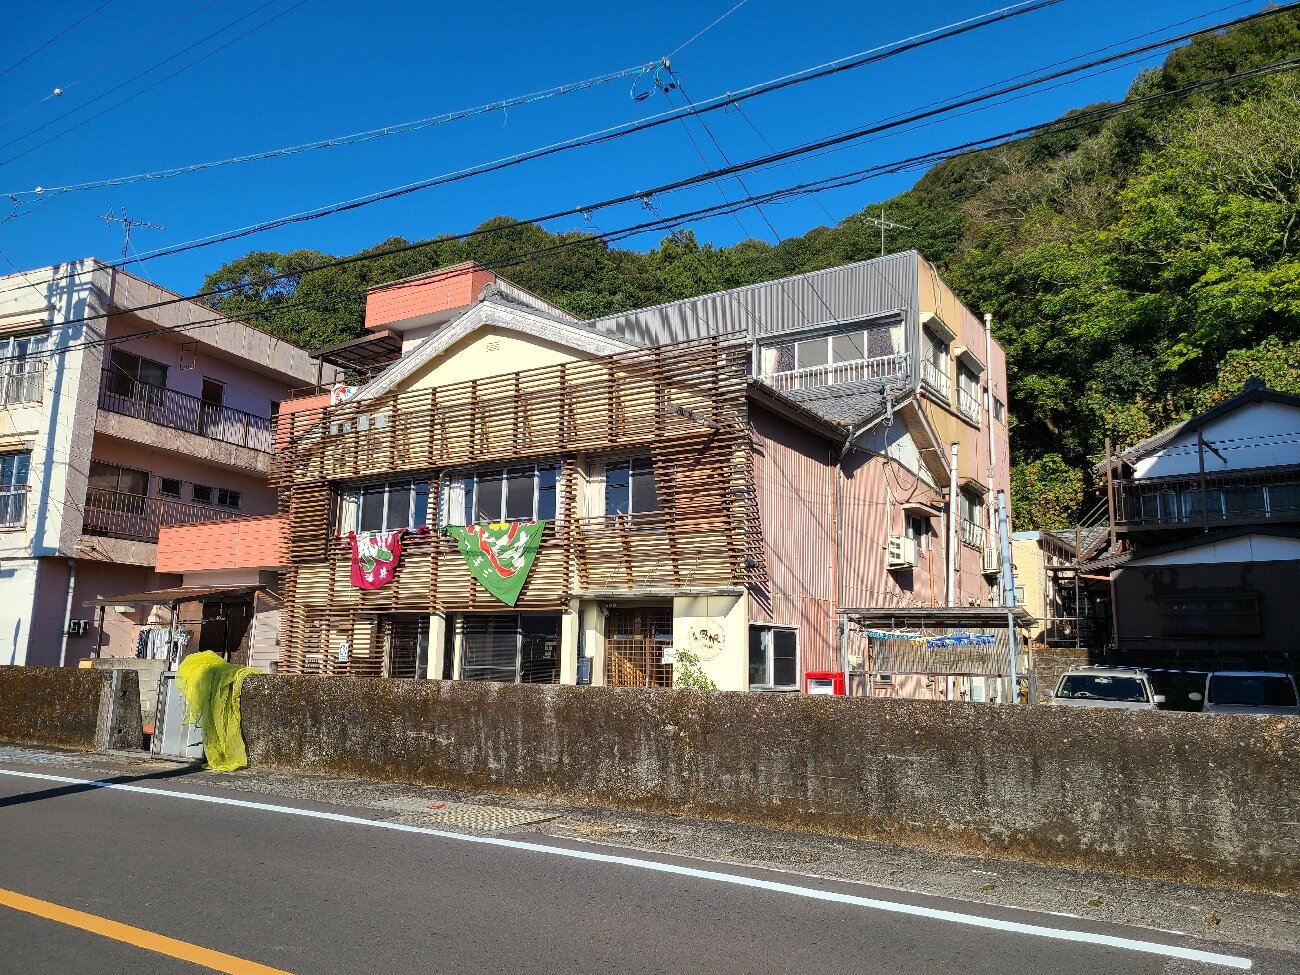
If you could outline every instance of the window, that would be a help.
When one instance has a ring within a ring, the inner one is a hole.
[[[749,633],[749,684],[751,689],[795,689],[798,685],[797,649],[797,631],[791,628],[751,625]]]
[[[1260,632],[1259,609],[1259,593],[1195,593],[1159,597],[1162,625],[1162,634],[1166,636],[1209,636],[1256,635]]]
[[[180,499],[181,495],[181,481],[177,479],[162,478],[159,492],[161,496]]]
[[[980,404],[979,376],[963,364],[959,364],[957,373],[958,379],[958,402],[959,408],[964,415],[978,423],[982,416],[982,408]]]
[[[922,380],[928,387],[946,399],[950,396],[951,385],[948,373],[948,345],[927,330],[924,333],[924,359],[922,363]]]
[[[30,452],[8,452],[0,454],[0,528],[20,528],[25,524],[27,487],[30,471]]]
[[[457,623],[461,645],[461,678],[465,680],[492,681],[511,683],[559,683],[559,661],[560,616],[555,614],[484,614],[462,616]]]
[[[24,335],[18,335],[0,338],[0,404],[13,404],[40,401],[43,384],[44,358],[48,348],[49,340],[48,330]]]
[[[551,520],[556,518],[559,463],[551,462],[485,471],[451,477],[444,488],[444,524],[464,524],[535,520]]]
[[[195,503],[204,504],[213,504],[213,488],[210,486],[195,484],[192,487],[192,499]]]
[[[236,509],[240,507],[241,496],[241,492],[225,489],[217,489],[216,496],[216,502],[218,506]]]
[[[90,488],[99,489],[141,496],[148,495],[149,477],[148,472],[136,470],[98,461],[91,461],[88,482]]]
[[[345,492],[342,496],[339,525],[340,533],[391,531],[398,529],[419,527],[427,523],[429,488],[427,480],[403,480],[368,484]]]
[[[112,392],[124,396],[136,395],[137,383],[143,383],[153,387],[166,388],[167,367],[160,363],[139,356],[121,349],[113,348],[110,353],[109,369],[110,373],[109,385]]]
[[[1006,409],[1003,401],[996,397],[992,397],[992,409],[993,417],[997,422],[1005,423],[1006,417]]]
[[[985,546],[985,507],[983,498],[967,490],[961,490],[959,497],[960,528],[961,542],[982,550]]]
[[[929,527],[930,529],[929,519],[921,515],[908,514],[905,518],[905,535],[916,542],[918,553],[922,554],[928,550]]]
[[[605,517],[655,512],[661,511],[653,465],[650,458],[643,457],[606,464],[605,472]]]

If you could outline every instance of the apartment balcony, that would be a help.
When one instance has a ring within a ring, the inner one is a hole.
[[[0,362],[0,407],[10,407],[41,403],[43,399],[45,365],[44,361],[30,361],[16,360],[6,364]]]
[[[832,363],[772,373],[764,377],[765,383],[780,391],[788,391],[866,382],[906,376],[908,371],[909,356],[905,354],[896,354],[888,356]]]
[[[28,490],[28,485],[24,484],[0,486],[0,531],[18,531],[24,529],[26,522],[26,510]]]
[[[1118,480],[1113,484],[1116,527],[1124,531],[1166,531],[1178,529],[1208,529],[1241,525],[1300,522],[1300,466],[1237,473],[1230,476],[1206,476],[1204,483],[1195,475],[1176,478]]]
[[[192,395],[135,380],[104,369],[95,430],[110,436],[233,468],[267,473],[274,440],[272,419],[202,400]]]
[[[946,371],[928,361],[923,361],[922,366],[922,381],[925,387],[933,392],[946,402],[951,400],[951,381]]]
[[[963,544],[979,550],[983,552],[987,549],[985,528],[973,522],[962,519],[960,523],[960,538]]]
[[[974,423],[980,423],[982,418],[982,410],[977,392],[969,391],[966,387],[959,386],[958,393],[958,404],[960,412]]]
[[[166,525],[191,524],[239,517],[239,511],[224,508],[183,502],[171,499],[133,494],[109,489],[92,487],[88,490],[83,519],[83,534],[155,543],[159,540],[160,528]]]

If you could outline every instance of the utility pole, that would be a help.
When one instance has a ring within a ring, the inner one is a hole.
[[[121,216],[116,215],[112,206],[109,211],[99,217],[111,228],[111,224],[115,222],[122,224],[125,231],[122,252],[122,257],[124,261],[128,258],[130,246],[130,240],[132,229],[136,227],[151,229],[165,230],[167,228],[144,221],[131,218],[124,207]]]
[[[1016,598],[1014,568],[1010,539],[1006,495],[1005,490],[997,489],[997,516],[999,528],[1001,565],[1001,582],[1003,593],[1003,604],[1007,610],[1007,623],[1009,655],[1009,676],[1010,692],[1006,698],[1007,703],[1018,703],[1018,638],[1015,621]]]

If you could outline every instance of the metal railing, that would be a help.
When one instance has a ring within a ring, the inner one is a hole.
[[[960,537],[962,542],[983,552],[986,547],[986,531],[984,527],[963,518],[960,522]]]
[[[197,434],[206,438],[270,453],[273,445],[272,420],[218,404],[207,402],[195,396],[140,381],[107,369],[103,373],[99,406],[107,411],[140,419],[171,428]]]
[[[906,375],[909,358],[907,354],[896,354],[887,356],[834,363],[772,373],[763,378],[774,389],[784,391],[822,387],[890,378],[895,376]]]
[[[26,519],[26,503],[28,491],[28,485],[24,484],[0,485],[0,531],[8,531],[19,530],[25,527]]]
[[[978,423],[982,417],[982,410],[979,399],[978,394],[959,384],[958,389],[958,405],[961,412],[970,419]]]
[[[157,542],[160,528],[165,525],[197,523],[238,517],[240,513],[236,510],[193,504],[165,498],[139,495],[103,488],[90,487],[88,491],[83,520],[83,533]]]
[[[1300,468],[1290,467],[1229,475],[1208,476],[1203,483],[1198,476],[1153,480],[1135,479],[1114,481],[1116,524],[1127,529],[1142,528],[1209,527],[1236,524],[1300,521]]]
[[[43,399],[45,361],[14,360],[6,364],[0,362],[0,406],[9,406],[34,403],[40,403]]]
[[[947,373],[933,363],[927,360],[922,363],[922,381],[928,387],[947,401],[951,396],[951,381]]]

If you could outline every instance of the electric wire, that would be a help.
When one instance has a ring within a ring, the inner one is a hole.
[[[1064,0],[1021,0],[1021,2],[943,26],[906,39],[890,42],[853,55],[796,72],[734,92],[712,98],[702,104],[698,111],[711,111],[723,108],[735,101],[754,97],[878,62],[941,41],[1061,3]],[[501,168],[553,153],[613,139],[675,120],[677,112],[666,112],[599,130],[529,152],[508,156],[485,165]],[[422,187],[420,183],[414,183],[388,192],[407,191]],[[129,179],[136,181],[152,178],[153,174],[141,174]],[[14,194],[34,193],[35,190],[10,191]],[[2,150],[18,140],[0,144]],[[453,176],[473,169],[445,175]]]
[[[767,192],[745,200],[710,206],[647,221],[607,233],[572,238],[502,261],[484,262],[491,269],[504,268],[572,247],[624,239],[730,213],[731,211],[852,185],[886,174],[901,172],[1018,139],[1086,127],[1154,105],[1170,103],[1198,94],[1215,91],[1241,82],[1300,69],[1300,57],[1288,59],[1120,103],[970,141],[952,147]],[[382,251],[324,262],[311,270],[358,264],[452,240],[462,240],[496,233],[509,228],[491,227],[400,246]],[[233,288],[218,288],[193,295],[61,321],[61,325],[78,324],[231,293]],[[49,352],[51,356],[75,349],[114,344],[156,334],[185,331],[230,318],[224,315],[182,326],[164,326],[124,336],[90,340]],[[266,310],[256,309],[245,313],[250,317],[267,317],[300,307],[320,307],[316,305],[287,303]],[[308,272],[296,271],[267,277],[262,283],[269,284]],[[510,227],[525,223],[540,223],[555,217],[549,216],[514,222]],[[583,212],[567,210],[564,215]]]
[[[105,0],[102,3],[74,22],[7,67],[0,71],[0,77],[3,77],[13,70],[37,55],[78,26],[111,4],[114,0]]]
[[[664,61],[670,59],[692,44],[725,20],[746,4],[749,0],[740,0],[736,4],[665,56]]]

